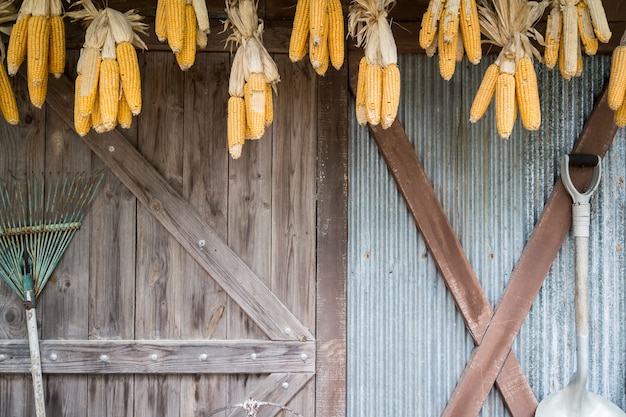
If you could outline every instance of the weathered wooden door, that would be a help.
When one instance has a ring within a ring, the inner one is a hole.
[[[275,56],[282,78],[275,104],[275,121],[261,140],[246,143],[241,160],[229,160],[225,146],[227,86],[230,61],[229,53],[200,53],[192,70],[181,73],[171,52],[140,53],[144,107],[130,130],[79,138],[72,130],[73,74],[50,81],[47,104],[42,111],[29,106],[25,81],[18,76],[14,82],[23,121],[17,128],[0,124],[0,174],[50,171],[107,170],[104,183],[84,223],[40,298],[41,346],[47,408],[49,415],[86,416],[202,416],[219,407],[240,403],[248,397],[285,405],[305,416],[345,414],[345,177],[347,122],[347,71],[337,73],[320,82],[308,64],[292,64],[284,54]],[[0,300],[0,416],[33,415],[23,314],[19,300],[1,285]],[[340,86],[325,89],[329,99],[342,107],[318,109],[319,83]],[[279,407],[262,407],[258,416],[277,415]],[[335,124],[317,123],[332,114]],[[242,409],[232,409],[226,415],[243,415]]]

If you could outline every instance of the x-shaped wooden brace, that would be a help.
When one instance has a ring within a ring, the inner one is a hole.
[[[559,180],[556,184],[554,190],[508,284],[497,310],[493,312],[464,251],[444,212],[413,148],[397,119],[389,129],[384,130],[379,126],[370,126],[370,130],[389,169],[450,291],[472,337],[477,346],[443,414],[444,417],[474,416],[478,414],[494,382],[501,392],[506,405],[513,417],[532,417],[538,403],[514,354],[510,349],[568,232],[571,222],[571,200]],[[613,122],[613,113],[606,105],[606,90],[597,104],[573,149],[573,153],[591,153],[604,156],[613,140],[617,128]],[[589,183],[591,172],[578,170],[571,173],[575,184]],[[356,84],[356,67],[359,57],[355,55],[350,58],[351,79],[350,83],[354,94]]]

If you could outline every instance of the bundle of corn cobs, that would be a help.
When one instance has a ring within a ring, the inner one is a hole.
[[[92,126],[97,133],[113,130],[117,124],[124,128],[129,128],[132,122],[132,116],[140,113],[142,104],[140,72],[135,46],[146,49],[146,44],[139,38],[139,33],[144,34],[147,27],[142,21],[142,17],[132,10],[122,13],[109,7],[101,10],[96,9],[91,0],[82,0],[76,4],[83,5],[83,10],[68,12],[68,16],[76,20],[82,20],[87,26],[84,42],[77,65],[77,76],[75,84],[75,96],[74,123],[76,132],[81,136],[86,135]]]
[[[7,53],[7,66],[9,75],[15,75],[25,58],[27,59],[27,73],[28,89],[31,102],[35,107],[41,108],[46,98],[48,78],[48,73],[52,73],[57,79],[63,74],[65,63],[65,32],[62,14],[63,10],[61,0],[25,0],[20,8],[17,18],[10,37]]]
[[[512,132],[517,117],[518,107],[523,125],[527,130],[538,130],[541,124],[541,113],[537,80],[532,57],[540,59],[540,54],[530,39],[541,39],[541,35],[532,27],[541,18],[547,3],[522,0],[494,0],[492,4],[484,0],[479,5],[481,27],[491,43],[503,47],[495,63],[489,66],[478,90],[470,110],[470,121],[475,122],[481,119],[495,94],[495,109],[497,130],[500,138],[508,138]]]
[[[481,39],[479,19],[475,0],[430,0],[428,7],[423,17],[419,37],[419,44],[431,57],[438,49],[440,75],[446,80],[450,80],[454,73],[457,61],[462,59],[464,51],[471,63],[476,64],[480,62],[482,55]]]
[[[618,45],[613,52],[612,57],[611,69],[608,88],[608,105],[611,109],[616,111],[614,118],[615,124],[620,127],[626,126],[626,31],[625,31]]]
[[[159,41],[163,42],[167,40],[168,44],[175,55],[179,66],[183,71],[189,69],[195,63],[196,46],[203,48],[207,45],[207,36],[210,32],[210,23],[205,0],[158,0],[155,21],[155,32]]]
[[[396,118],[400,94],[400,74],[397,64],[397,49],[391,28],[387,18],[388,13],[395,3],[395,0],[355,0],[350,7],[348,22],[349,33],[356,39],[358,46],[364,46],[364,56],[361,60],[359,65],[356,102],[356,116],[359,124],[364,125],[369,122],[372,126],[380,124],[385,129],[391,126]]]
[[[568,80],[575,76],[580,76],[582,72],[582,54],[581,41],[586,55],[595,55],[598,48],[598,41],[606,43],[610,40],[611,35],[604,9],[600,0],[552,0],[552,8],[547,20],[545,40],[544,62],[547,67],[551,69],[559,62],[559,69],[563,78]]]
[[[233,159],[239,158],[246,139],[260,139],[263,135],[266,127],[273,123],[273,90],[280,79],[276,65],[262,43],[263,23],[257,16],[256,5],[252,0],[232,0],[226,4],[228,17],[224,24],[224,31],[231,27],[232,33],[227,39],[227,43],[231,42],[238,46],[233,60],[229,82],[228,120],[227,131],[229,153]]]
[[[340,69],[344,61],[344,22],[341,0],[298,0],[290,39],[289,54],[291,62],[299,62],[308,52],[311,65],[319,75],[325,75],[330,62],[336,70]]]
[[[0,41],[0,109],[6,121],[10,124],[14,125],[19,122],[19,115],[15,96],[4,65],[4,61],[6,56],[4,42]],[[16,10],[12,0],[7,1],[0,1],[0,32],[9,35],[11,31],[12,25],[17,16]]]

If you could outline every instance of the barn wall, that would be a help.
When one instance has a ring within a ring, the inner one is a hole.
[[[275,108],[275,121],[261,140],[246,143],[240,160],[229,158],[226,143],[226,110],[230,53],[199,53],[193,69],[181,73],[171,52],[139,53],[143,90],[143,111],[124,135],[169,184],[228,245],[303,324],[315,335],[316,259],[317,78],[309,64],[291,64],[286,54],[275,56],[282,78]],[[267,341],[268,337],[185,250],[110,169],[105,169],[105,180],[83,224],[39,299],[38,311],[42,340],[241,340],[246,339]],[[226,405],[239,403],[253,393],[286,391],[278,375],[266,381],[267,374],[219,374],[207,372],[180,374],[91,374],[87,368],[76,374],[46,374],[44,365],[44,386],[48,415],[89,416],[201,416]],[[42,111],[29,105],[25,79],[20,75],[12,79],[23,121],[16,128],[0,122],[0,174],[4,179],[10,172],[20,176],[30,172],[96,171],[106,166],[47,104]],[[0,416],[34,415],[31,380],[27,373],[0,373]],[[0,342],[16,342],[26,339],[24,312],[19,299],[4,284],[0,285]],[[315,380],[309,372],[302,389],[294,382],[289,390],[300,390],[289,406],[310,417],[315,413]],[[69,57],[68,72],[70,80],[77,56],[75,52]],[[251,362],[245,350],[240,360]],[[312,353],[308,363],[315,363]]]
[[[484,119],[473,125],[468,122],[469,107],[485,70],[495,57],[487,55],[478,67],[462,64],[450,82],[440,79],[436,60],[422,55],[402,55],[400,61],[403,87],[399,118],[492,306],[496,306],[559,174],[557,168],[560,157],[571,149],[608,78],[610,56],[585,58],[583,77],[564,83],[557,70],[539,72],[543,121],[541,129],[533,134],[522,129],[519,120],[510,140],[500,140],[496,133],[493,104]],[[461,374],[474,346],[451,296],[369,132],[352,121],[349,157],[350,199],[348,281],[348,417],[393,415],[434,416],[441,414]],[[625,224],[626,130],[620,129],[606,156],[602,183],[593,201],[590,249],[591,357],[589,389],[626,408],[626,292]],[[568,236],[514,344],[513,348],[538,400],[565,386],[575,370],[575,331],[573,318],[574,270],[573,238]],[[507,416],[500,393],[492,390],[483,408],[481,416]]]

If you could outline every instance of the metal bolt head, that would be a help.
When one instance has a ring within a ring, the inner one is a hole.
[[[198,245],[201,247],[204,247],[206,245],[206,241],[203,239],[202,239],[198,241]]]
[[[300,355],[301,360],[304,362],[308,359],[308,355],[305,353],[304,353]]]
[[[291,329],[288,327],[287,326],[284,330],[284,334],[288,335],[291,334]]]
[[[157,361],[158,357],[158,355],[156,354],[152,354],[149,356],[150,360],[155,361]]]
[[[4,362],[7,358],[6,355],[2,354],[0,354],[0,362]]]
[[[208,357],[208,355],[204,353],[199,356],[199,360],[203,362],[207,361]]]
[[[108,151],[112,153],[113,152],[115,151],[115,147],[113,145],[109,145],[108,147]]]
[[[100,362],[104,362],[105,363],[109,361],[109,359],[108,355],[104,354],[101,354],[99,358]]]
[[[56,353],[52,353],[51,355],[50,353],[49,359],[52,361],[56,361],[58,359],[58,355]]]
[[[252,353],[250,356],[250,359],[255,360],[257,359],[257,355],[256,353]]]
[[[281,386],[283,390],[284,389],[285,390],[289,388],[289,386],[288,382],[283,382]]]

